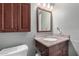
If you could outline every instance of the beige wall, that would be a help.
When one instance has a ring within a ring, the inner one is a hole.
[[[53,21],[54,25],[53,23],[54,28],[54,32],[57,33],[56,27],[59,26],[57,27],[62,27],[62,31],[65,33],[70,34],[71,38],[70,39],[72,43],[72,45],[75,49],[76,51],[77,49],[77,47],[79,43],[79,4],[75,3],[68,3],[70,4],[66,3],[57,3],[59,4],[55,4],[54,10],[55,9],[53,13]],[[71,55],[75,55],[73,52],[73,50],[71,53]],[[71,50],[73,49],[69,50],[71,51]]]

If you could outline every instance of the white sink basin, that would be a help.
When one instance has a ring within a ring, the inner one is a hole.
[[[58,39],[54,38],[45,38],[42,40],[51,41],[56,41]]]

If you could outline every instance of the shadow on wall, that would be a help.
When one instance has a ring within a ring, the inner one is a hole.
[[[69,45],[69,56],[77,56],[77,53],[74,47],[73,46],[72,42],[70,40]]]

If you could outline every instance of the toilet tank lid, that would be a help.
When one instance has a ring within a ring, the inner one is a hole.
[[[27,49],[28,51],[28,46],[25,44],[17,46],[15,46],[19,49]]]
[[[2,53],[2,55],[15,53],[18,52],[25,50],[28,51],[28,46],[25,44],[17,46],[14,47],[6,48],[0,51],[0,56]]]

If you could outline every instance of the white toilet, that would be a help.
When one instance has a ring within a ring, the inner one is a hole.
[[[28,48],[28,47],[25,43],[24,45],[20,45],[15,47],[5,48],[7,49],[2,49],[0,52],[0,56],[27,56]]]

